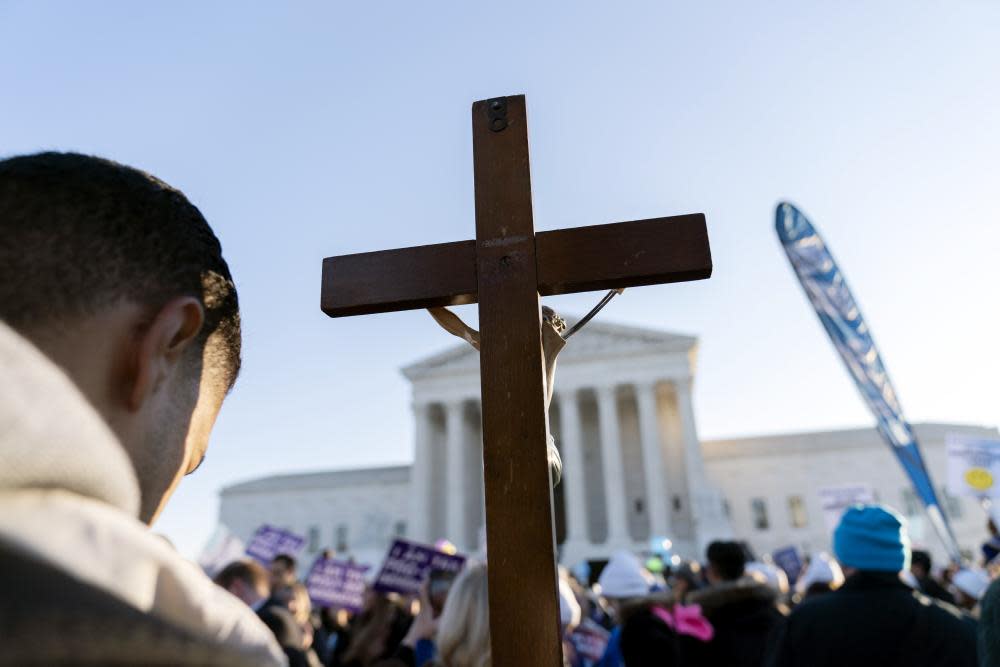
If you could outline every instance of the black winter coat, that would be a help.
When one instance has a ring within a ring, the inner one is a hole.
[[[647,605],[629,616],[622,626],[620,648],[625,667],[697,667],[705,664],[705,657],[708,644],[692,636],[678,634],[655,615]]]
[[[704,615],[715,629],[715,635],[706,648],[705,654],[697,664],[707,667],[761,667],[771,633],[785,617],[784,609],[778,604],[778,591],[751,577],[745,577],[738,580],[715,585],[689,595],[688,602],[701,605]]]
[[[976,625],[973,619],[956,608],[910,589],[894,573],[860,572],[851,577],[835,592],[807,600],[793,612],[777,631],[769,654],[768,667],[810,666],[889,667],[976,667]]]

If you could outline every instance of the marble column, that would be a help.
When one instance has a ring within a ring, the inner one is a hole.
[[[625,487],[624,486],[624,469],[620,439],[619,419],[615,391],[613,386],[601,386],[596,388],[606,506],[607,534],[607,541],[611,543],[622,543],[629,542]]]
[[[408,535],[419,542],[434,539],[430,534],[431,526],[435,523],[431,515],[433,508],[431,496],[431,480],[432,462],[431,442],[433,428],[430,415],[431,405],[427,403],[414,403],[412,407],[414,412],[415,428],[414,458],[411,481],[413,504],[411,508]]]
[[[677,406],[683,433],[685,457],[685,470],[688,480],[692,525],[697,553],[703,553],[709,542],[715,539],[732,539],[733,535],[732,527],[723,510],[723,498],[719,491],[709,484],[704,468],[700,443],[697,432],[691,396],[691,379],[685,379],[675,383]]]
[[[585,464],[583,453],[581,421],[578,392],[572,389],[559,392],[555,397],[558,402],[560,418],[560,448],[563,461],[563,475],[561,483],[566,486],[565,505],[567,518],[565,544],[584,544],[589,543],[587,523]]]
[[[668,537],[671,531],[669,511],[670,501],[666,480],[666,472],[660,438],[655,382],[637,383],[635,387],[642,456],[649,512],[650,535],[654,537]]]
[[[466,459],[467,449],[464,405],[464,401],[455,401],[447,404],[445,410],[446,422],[447,480],[445,486],[446,497],[445,502],[447,521],[446,537],[461,550],[467,549],[467,500],[464,492],[468,485]]]
[[[688,482],[689,493],[694,497],[695,492],[706,489],[706,483],[700,446],[693,409],[691,394],[691,379],[683,379],[674,382],[678,413],[680,420],[684,450],[685,470]]]

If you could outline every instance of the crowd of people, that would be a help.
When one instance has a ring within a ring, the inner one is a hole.
[[[45,153],[0,160],[0,574],[0,665],[324,665],[332,667],[487,667],[495,642],[517,642],[519,636],[490,637],[486,563],[468,563],[437,606],[427,592],[411,597],[367,591],[360,610],[315,607],[290,555],[278,555],[267,569],[251,560],[234,561],[210,579],[149,529],[184,475],[194,472],[204,458],[214,420],[242,365],[240,317],[236,288],[217,239],[203,216],[179,191],[138,169],[80,154]],[[1000,665],[1000,588],[982,569],[935,567],[927,553],[911,550],[904,519],[886,506],[865,505],[848,508],[833,536],[833,554],[813,554],[789,588],[787,572],[754,558],[744,543],[712,542],[701,561],[681,562],[653,575],[633,553],[616,553],[596,576],[560,572],[560,621],[567,664],[583,667],[666,665],[786,666],[859,665]],[[991,560],[1000,553],[995,527],[983,553]],[[531,600],[525,600],[525,622],[531,622]]]
[[[412,667],[429,664],[486,667],[490,664],[490,643],[486,567],[481,563],[470,563],[451,583],[442,608],[436,609],[426,588],[418,596],[378,593],[371,587],[367,587],[361,609],[353,613],[344,608],[314,607],[303,583],[297,579],[297,560],[288,554],[278,554],[267,569],[250,558],[229,563],[214,578],[215,583],[241,600],[270,628],[291,666],[364,667]]]
[[[847,509],[834,534],[834,556],[818,551],[792,577],[773,563],[757,561],[745,542],[717,541],[708,545],[703,562],[681,562],[652,574],[634,553],[619,551],[604,565],[594,583],[560,567],[559,595],[564,661],[568,667],[720,666],[733,667],[853,665],[994,665],[1000,626],[987,625],[1000,603],[1000,584],[993,586],[984,570],[951,566],[934,570],[929,552],[910,549],[905,522],[893,509],[877,505],[858,505]],[[467,565],[448,594],[442,610],[435,610],[426,595],[404,596],[367,589],[363,608],[354,615],[343,609],[311,607],[304,585],[295,579],[296,566],[293,557],[280,554],[269,569],[247,559],[227,565],[216,577],[215,582],[247,603],[273,631],[292,665],[339,667],[485,667],[491,663],[485,563]]]

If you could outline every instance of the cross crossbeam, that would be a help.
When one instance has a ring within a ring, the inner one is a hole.
[[[474,303],[479,303],[481,393],[492,663],[496,667],[558,667],[562,664],[550,474],[546,451],[547,423],[539,296],[704,279],[710,277],[712,265],[704,215],[695,214],[535,233],[533,225],[525,98],[515,96],[475,102],[472,107],[476,224],[476,240],[464,241],[326,258],[323,264],[321,307],[326,314],[336,317]]]
[[[711,275],[712,266],[704,215],[699,214],[677,216],[565,229],[537,233],[534,237],[539,296],[545,296],[704,279]],[[478,299],[476,268],[476,240],[462,241],[332,257],[324,259],[321,308],[329,316],[338,317],[476,303]]]

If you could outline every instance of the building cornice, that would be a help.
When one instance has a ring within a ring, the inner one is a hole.
[[[307,490],[367,484],[392,484],[409,483],[412,465],[399,465],[302,473],[293,473],[274,475],[249,480],[224,487],[219,494],[223,497],[237,495],[257,493],[271,493],[277,491],[286,491]]]

